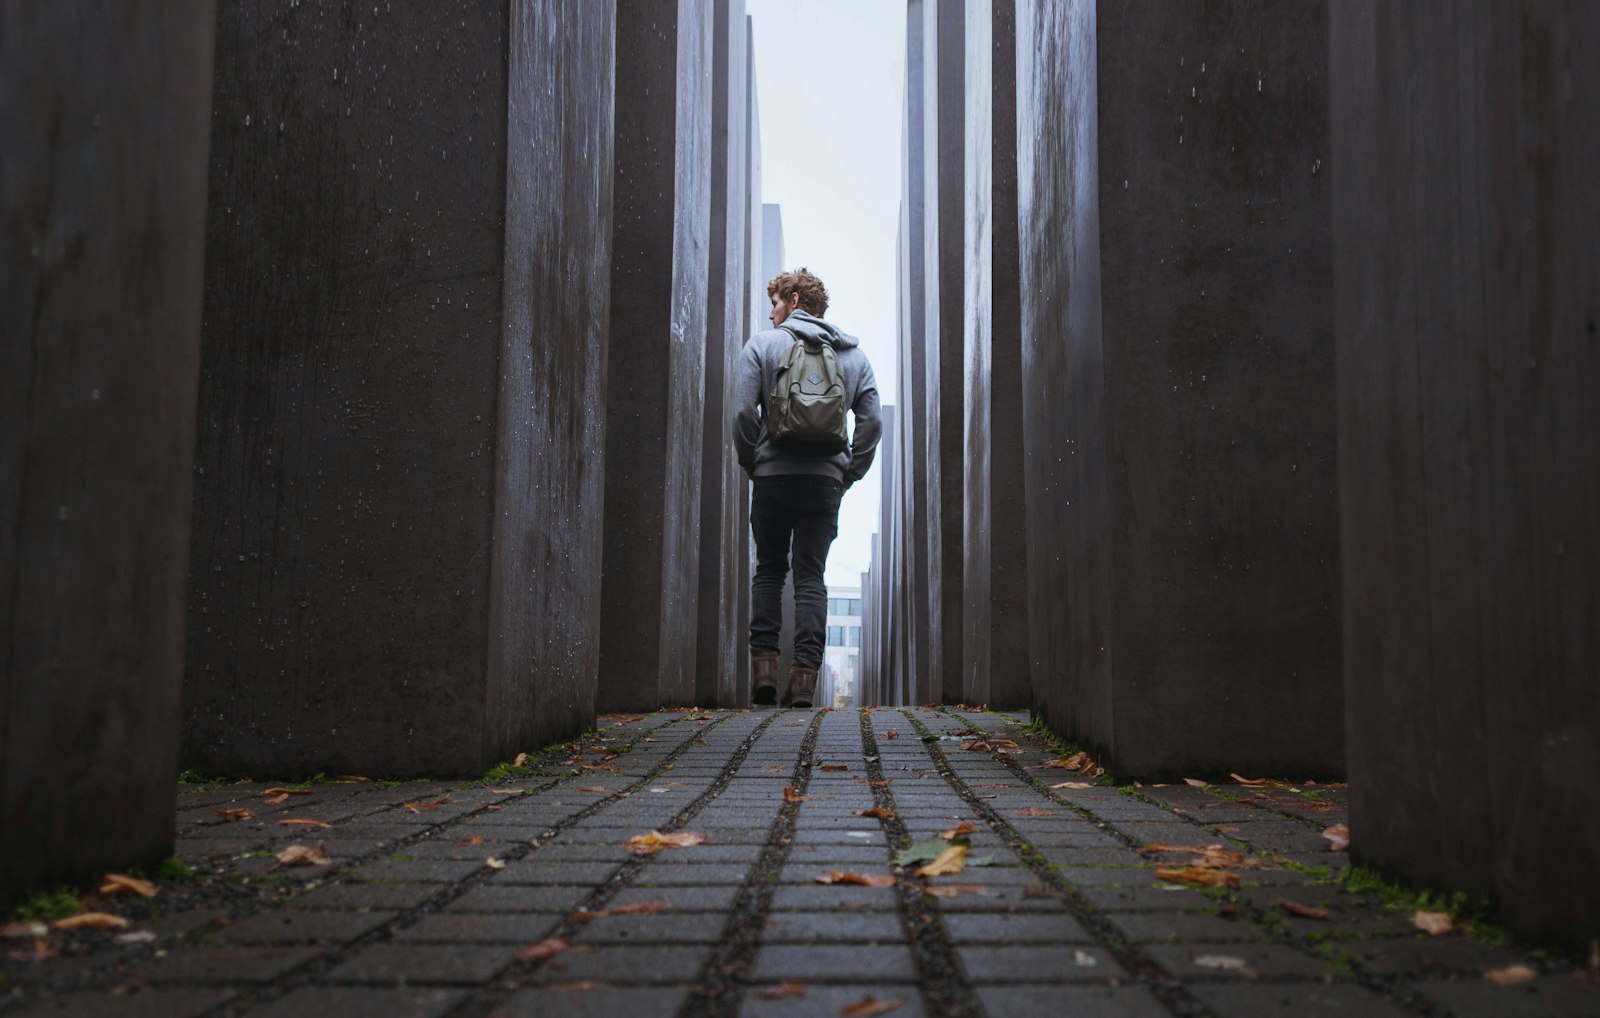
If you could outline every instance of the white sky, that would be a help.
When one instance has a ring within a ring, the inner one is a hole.
[[[901,197],[901,144],[906,22],[905,0],[745,0],[752,19],[762,150],[762,201],[782,206],[786,267],[807,266],[823,280],[831,295],[827,319],[859,338],[875,372],[883,403],[896,403],[896,237]],[[871,535],[877,529],[881,460],[845,497],[826,575],[827,584],[857,586],[870,561]]]

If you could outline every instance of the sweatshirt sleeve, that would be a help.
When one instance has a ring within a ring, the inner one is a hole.
[[[850,461],[844,484],[849,487],[862,478],[871,467],[881,435],[881,422],[880,399],[872,369],[869,363],[866,367],[852,410],[855,418],[851,440]]]
[[[741,354],[734,396],[734,413],[732,421],[732,436],[739,465],[749,474],[753,468],[756,448],[760,438],[762,424],[759,414],[761,402],[761,366],[756,342],[747,341]]]

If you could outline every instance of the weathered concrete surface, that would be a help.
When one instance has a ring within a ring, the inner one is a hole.
[[[711,216],[713,3],[709,0],[620,0],[617,6],[616,159],[610,334],[606,387],[608,413],[599,703],[606,710],[650,710],[665,704],[688,704],[694,699],[696,653],[706,316]]]
[[[183,751],[187,765],[208,772],[463,774],[586,725],[593,719],[603,410],[599,404],[609,288],[613,7],[606,3],[548,0],[529,4],[442,3],[331,18],[321,8],[284,2],[224,6],[218,25],[206,286]]]
[[[963,603],[962,702],[1020,709],[1031,704],[1028,673],[1026,502],[1024,497],[1021,338],[1016,179],[1015,0],[973,0],[966,24],[964,362],[964,452],[962,458]]]
[[[0,676],[0,904],[31,886],[157,862],[171,854],[188,546],[189,501],[204,248],[205,182],[214,18],[207,3],[131,2],[107,7],[41,1],[8,3],[0,17],[0,379],[0,621],[5,630]]]
[[[1524,930],[1581,944],[1600,934],[1600,883],[1586,877],[1600,867],[1600,704],[1594,681],[1600,666],[1600,540],[1600,416],[1595,413],[1592,380],[1600,375],[1600,137],[1600,8],[1582,3],[1394,5],[1365,0],[1334,5],[1332,23],[1338,374],[1352,850],[1359,859],[1454,888],[1493,893],[1507,920]]]
[[[733,389],[748,322],[749,300],[746,217],[750,207],[748,161],[749,152],[746,18],[743,0],[714,0],[709,254],[707,267],[704,399],[699,537],[698,632],[696,644],[695,703],[705,706],[742,706],[733,700],[739,649],[737,633],[747,620],[740,614],[739,585],[745,578],[737,563],[745,556],[740,508],[748,502],[729,432],[733,413]]]
[[[965,0],[924,0],[922,88],[924,100],[922,115],[924,175],[924,304],[922,368],[925,378],[922,425],[918,436],[926,448],[928,580],[930,700],[957,703],[963,698],[963,513],[964,393],[962,383],[964,349],[965,107]]]
[[[1113,766],[1132,775],[1201,769],[1305,775],[1343,770],[1332,371],[1325,5],[1232,1],[1175,5],[1145,2],[1019,7],[1019,118],[1036,129],[1018,132],[1031,650],[1040,700],[1052,725],[1109,750]]]

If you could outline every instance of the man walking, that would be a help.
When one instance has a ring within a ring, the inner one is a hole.
[[[804,268],[780,274],[767,284],[773,329],[757,333],[744,345],[735,395],[733,438],[740,464],[753,480],[751,522],[756,548],[749,641],[752,658],[752,700],[757,705],[777,705],[783,584],[792,564],[794,574],[795,625],[794,652],[782,701],[785,706],[811,708],[823,655],[827,596],[823,578],[828,553],[835,536],[842,493],[869,470],[881,432],[879,397],[872,369],[856,338],[823,320],[829,298],[821,280]],[[846,433],[845,412],[854,414],[854,429]]]

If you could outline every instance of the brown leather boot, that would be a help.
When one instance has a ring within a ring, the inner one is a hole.
[[[818,670],[797,665],[791,665],[788,676],[788,684],[783,700],[784,707],[811,708],[818,679]]]
[[[752,655],[752,703],[758,706],[776,706],[778,702],[778,689],[779,655],[776,651]]]

